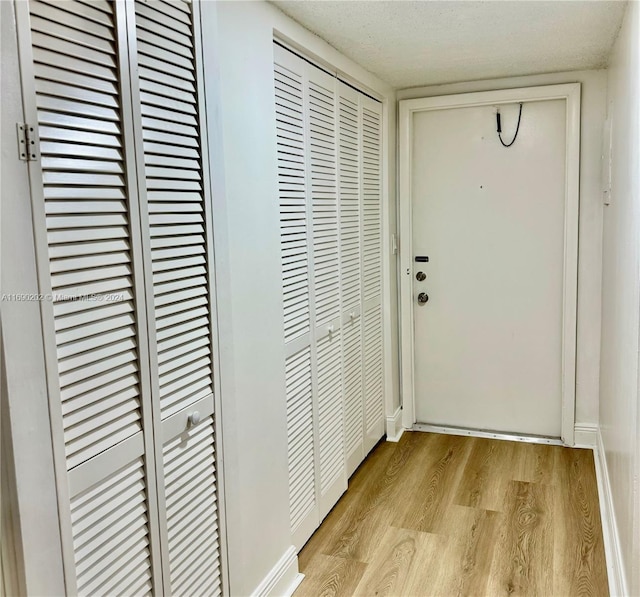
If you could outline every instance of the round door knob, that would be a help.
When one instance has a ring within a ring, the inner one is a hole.
[[[349,315],[350,319],[354,319],[355,317],[355,312],[353,311],[349,313]]]
[[[419,304],[425,304],[429,299],[428,295],[426,293],[422,292],[418,294],[418,299],[417,299]]]
[[[416,274],[416,279],[421,282],[422,280],[423,282],[426,278],[426,274],[424,272],[420,271]]]
[[[331,334],[334,332],[334,325],[332,324],[330,324],[327,329],[328,329],[328,333]]]
[[[195,411],[188,415],[188,417],[187,422],[189,427],[195,426],[196,425],[200,422],[201,418],[199,411]]]

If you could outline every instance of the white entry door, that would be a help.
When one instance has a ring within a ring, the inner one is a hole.
[[[411,123],[411,263],[403,273],[411,278],[413,339],[414,421],[428,424],[553,437],[562,436],[564,334],[565,326],[566,231],[567,205],[567,101],[563,99],[524,102],[518,137],[512,147],[503,147],[496,132],[496,109],[501,112],[504,141],[511,142],[518,118],[518,103],[479,105],[413,112]]]

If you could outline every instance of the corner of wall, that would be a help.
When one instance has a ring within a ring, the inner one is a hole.
[[[393,415],[386,417],[386,431],[387,441],[394,442],[398,442],[400,439],[404,432],[404,428],[402,424],[402,408],[398,406]]]
[[[607,555],[613,568],[612,594],[640,595],[640,428],[639,347],[640,335],[640,121],[640,2],[628,2],[624,20],[612,49],[608,71],[608,114],[611,124],[611,201],[604,210],[602,291],[602,337],[600,387],[600,424],[599,457],[603,479],[603,509],[609,512],[607,525],[616,540]]]

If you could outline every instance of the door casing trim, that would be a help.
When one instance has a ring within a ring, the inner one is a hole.
[[[413,295],[412,266],[412,198],[411,191],[412,169],[412,147],[413,115],[420,112],[479,106],[559,100],[566,100],[566,152],[563,298],[561,439],[565,445],[574,446],[576,378],[577,293],[578,259],[579,176],[580,172],[580,109],[581,83],[566,84],[539,86],[411,99],[399,101],[399,158],[398,163],[400,235],[400,329],[401,361],[400,379],[403,414],[402,423],[404,428],[412,429],[415,423]]]

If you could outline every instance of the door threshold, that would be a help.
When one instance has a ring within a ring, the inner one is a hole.
[[[531,435],[526,435],[466,428],[443,426],[419,423],[415,423],[412,428],[413,431],[438,433],[452,435],[476,437],[520,442],[561,446],[567,445],[559,438]]]

